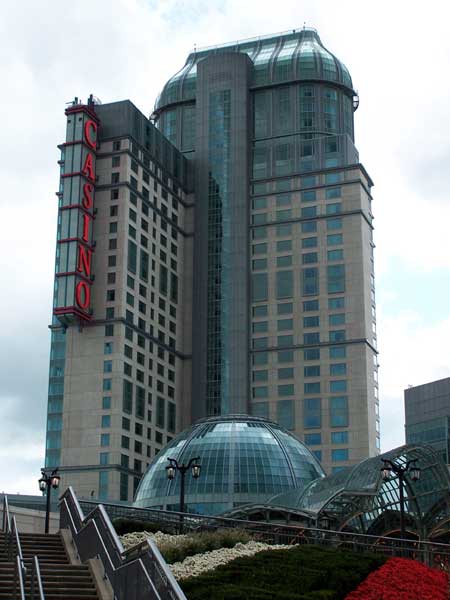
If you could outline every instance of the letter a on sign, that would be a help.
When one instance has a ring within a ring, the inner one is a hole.
[[[88,153],[86,157],[82,171],[82,174],[92,180],[95,180],[93,161],[92,153]]]

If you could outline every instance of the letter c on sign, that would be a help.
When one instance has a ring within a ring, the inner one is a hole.
[[[76,300],[77,305],[83,310],[87,310],[89,308],[90,300],[90,287],[87,282],[83,281],[79,281],[76,286],[75,294]]]
[[[96,139],[94,140],[91,138],[92,134],[95,134],[95,139],[97,136],[97,124],[92,120],[90,119],[85,122],[84,127],[84,132],[85,140],[88,146],[95,150],[96,150]]]

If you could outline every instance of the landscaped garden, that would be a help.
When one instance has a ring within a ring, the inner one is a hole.
[[[279,598],[285,600],[443,600],[448,598],[448,576],[445,572],[429,568],[416,561],[400,558],[387,558],[379,554],[362,554],[349,551],[306,544],[290,546],[270,545],[254,539],[243,529],[225,529],[211,532],[190,533],[185,535],[175,535],[159,532],[130,532],[120,537],[125,548],[131,547],[150,537],[157,545],[189,600],[268,600]]]

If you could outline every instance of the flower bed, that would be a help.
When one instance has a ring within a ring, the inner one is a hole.
[[[345,600],[447,600],[449,580],[447,573],[426,566],[416,561],[402,558],[391,558],[382,566],[371,574],[353,591],[347,595]]]

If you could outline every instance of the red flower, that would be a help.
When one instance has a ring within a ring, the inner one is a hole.
[[[356,589],[346,596],[346,600],[447,600],[449,580],[447,573],[442,571],[430,568],[416,561],[402,558],[391,558],[381,567],[369,575]]]

